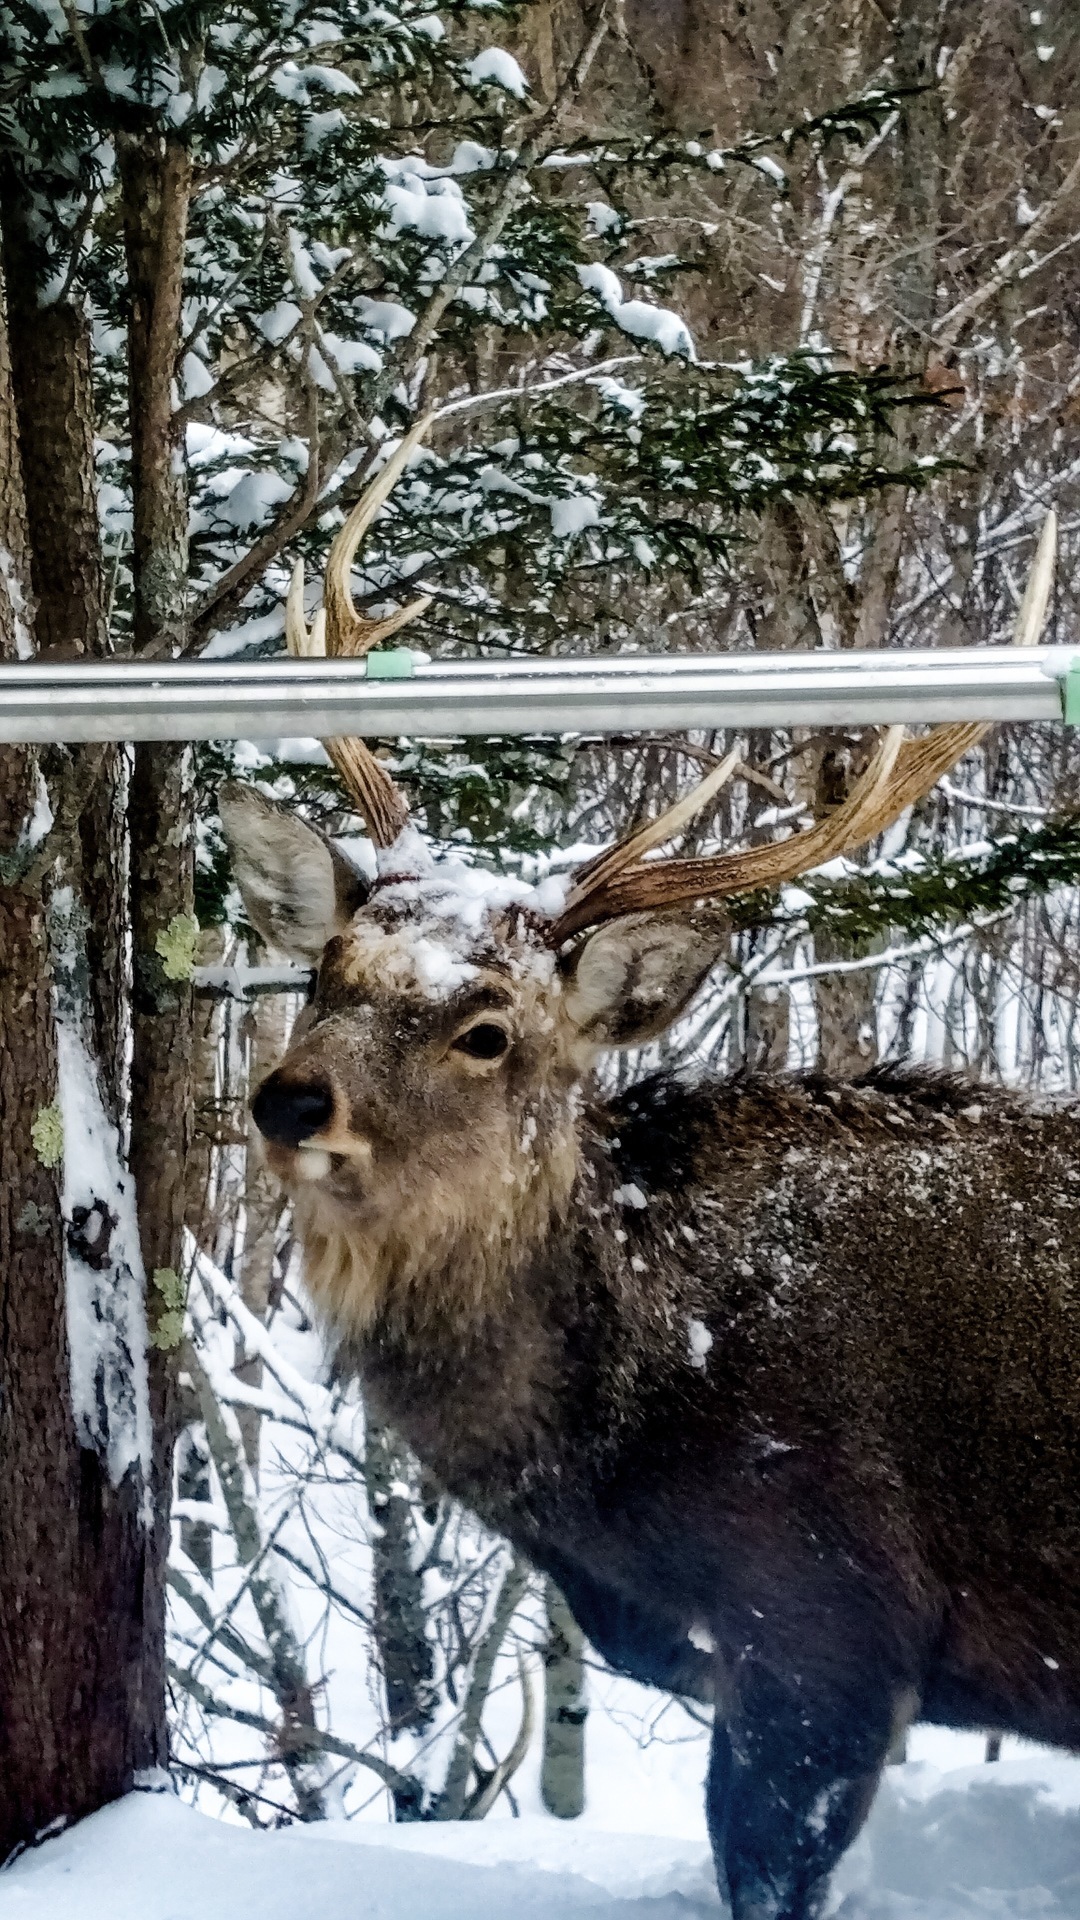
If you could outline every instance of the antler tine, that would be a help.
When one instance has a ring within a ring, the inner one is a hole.
[[[813,828],[782,841],[712,856],[648,863],[618,874],[601,888],[584,890],[577,899],[572,893],[550,936],[556,947],[587,926],[625,914],[676,907],[710,897],[720,897],[781,883],[862,843],[896,815],[887,802],[904,742],[903,727],[888,728],[872,761],[844,803]]]
[[[642,863],[642,855],[677,830],[671,810],[650,827],[581,870],[549,937],[556,948],[590,925],[631,913],[682,906],[709,897],[716,898],[781,884],[871,840],[932,789],[938,779],[986,735],[987,723],[956,723],[939,726],[920,739],[908,740],[903,727],[888,728],[872,761],[844,804],[814,827],[780,842],[694,859]],[[1013,645],[1037,645],[1044,623],[1054,576],[1057,534],[1056,514],[1048,512],[1013,635]],[[696,793],[679,806],[696,811]],[[721,768],[709,779],[718,785]]]
[[[937,781],[989,732],[991,723],[952,723],[933,728],[927,736],[906,743],[897,768],[896,791],[900,801],[896,814],[923,797]],[[1037,645],[1044,627],[1055,575],[1058,528],[1056,511],[1048,510],[1013,631],[1012,644],[1020,648]]]
[[[304,572],[302,560],[294,567],[286,603],[285,624],[287,648],[293,657],[359,656],[423,613],[431,601],[426,595],[383,621],[367,621],[355,611],[349,584],[350,569],[361,539],[387,498],[434,417],[430,412],[411,428],[352,510],[333,542],[325,571],[324,607],[317,612],[309,631],[304,610]],[[366,821],[374,844],[382,850],[394,844],[408,822],[408,807],[403,795],[364,742],[356,737],[328,738],[322,743]]]
[[[392,846],[408,822],[408,806],[394,782],[361,740],[344,737],[324,739],[324,746],[367,824],[376,847]],[[291,578],[285,613],[286,638],[289,654],[298,658],[320,658],[326,655],[326,622],[323,608],[317,611],[309,631],[304,610],[304,572],[302,560],[297,562]]]
[[[405,434],[395,450],[356,503],[333,541],[326,565],[324,595],[327,624],[327,652],[330,657],[359,656],[422,615],[430,603],[430,596],[422,596],[383,621],[370,621],[357,613],[352,597],[350,582],[351,567],[360,543],[429,428],[435,414],[429,411]]]
[[[1058,523],[1056,511],[1051,508],[1046,514],[1036,554],[1014,628],[1013,645],[1032,646],[1037,645],[1044,626],[1054,582],[1057,555]]]
[[[595,895],[622,874],[642,860],[647,852],[671,839],[704,809],[737,770],[741,756],[737,749],[731,752],[687,795],[667,809],[657,818],[579,868],[564,906],[564,913],[572,912],[580,901]]]

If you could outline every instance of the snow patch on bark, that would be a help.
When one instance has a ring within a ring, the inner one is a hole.
[[[54,817],[47,786],[40,769],[35,767],[35,797],[32,811],[25,825],[22,843],[30,850],[36,850],[44,841],[53,827]]]
[[[54,894],[50,917],[54,959],[58,1094],[64,1136],[62,1210],[65,1229],[65,1292],[72,1412],[80,1444],[102,1456],[114,1487],[137,1465],[148,1485],[151,1465],[151,1426],[148,1391],[145,1280],[138,1231],[134,1181],[123,1160],[118,1133],[104,1106],[97,1065],[86,1043],[79,986],[85,972],[77,906],[70,887]]]
[[[4,545],[0,543],[0,581],[12,611],[14,639],[17,657],[22,660],[34,659],[34,648],[28,621],[29,609],[12,554]]]

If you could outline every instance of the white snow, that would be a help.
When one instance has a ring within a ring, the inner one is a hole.
[[[491,84],[497,85],[519,99],[523,98],[527,90],[527,80],[518,62],[509,52],[497,47],[488,47],[479,52],[466,68],[466,75],[470,85]]]
[[[693,361],[696,357],[692,338],[685,322],[671,310],[638,300],[624,300],[620,281],[612,269],[600,263],[578,265],[577,272],[582,286],[596,294],[612,319],[621,330],[637,338],[652,341],[667,355],[680,354]]]
[[[239,530],[261,524],[269,517],[273,507],[280,504],[292,495],[294,486],[272,470],[254,470],[246,473],[231,490],[218,511],[221,517]]]
[[[611,406],[615,406],[635,420],[643,413],[646,404],[645,395],[638,389],[631,388],[613,377],[604,375],[589,382]]]
[[[181,383],[184,400],[190,400],[202,397],[212,389],[215,383],[213,376],[203,361],[195,352],[188,352],[184,358],[181,371]]]
[[[287,231],[287,239],[291,266],[296,286],[304,299],[312,299],[320,293],[321,285],[312,267],[310,253],[302,237],[294,228],[290,227]]]
[[[613,228],[619,228],[622,223],[622,215],[605,201],[589,201],[586,207],[590,229],[593,235],[600,236]]]
[[[557,538],[568,538],[589,527],[599,525],[601,516],[599,501],[591,494],[582,493],[559,499],[553,499],[550,504],[552,534]]]
[[[407,229],[414,230],[424,237],[456,243],[467,243],[473,236],[466,203],[457,182],[447,177],[428,179],[424,166],[415,157],[399,162],[386,159],[381,163],[387,177],[382,198],[388,214],[387,233],[394,234]]]
[[[277,303],[275,307],[257,317],[255,323],[266,339],[273,344],[278,344],[295,328],[302,318],[301,309],[293,302],[284,300]]]
[[[510,875],[496,873],[448,855],[435,863],[424,839],[409,826],[391,848],[380,850],[378,857],[380,873],[407,876],[384,885],[379,898],[385,902],[396,902],[414,912],[454,924],[462,937],[475,937],[483,929],[487,917],[517,902],[543,916],[557,916],[564,903],[570,875],[552,872],[534,885]]]
[[[378,300],[363,296],[354,299],[354,306],[362,323],[373,331],[380,333],[386,341],[392,341],[409,335],[415,323],[415,314],[402,304],[388,300]]]
[[[16,851],[21,853],[34,851],[42,844],[53,827],[54,817],[47,786],[39,766],[35,765],[35,797],[30,815],[24,821],[16,845]]]
[[[320,330],[319,338],[338,374],[353,374],[361,371],[379,373],[383,363],[381,354],[367,342],[346,340],[331,331]],[[321,354],[314,350],[311,355],[311,362],[318,384],[331,391],[335,389],[335,381]],[[324,374],[320,378],[320,367]]]
[[[704,1371],[707,1365],[707,1357],[713,1346],[713,1335],[706,1325],[699,1319],[691,1317],[687,1322],[688,1354],[691,1365],[700,1370]]]
[[[271,84],[281,96],[305,105],[312,88],[334,95],[357,95],[361,91],[355,81],[339,69],[312,64],[300,70],[294,62],[288,61],[271,76]]]
[[[477,974],[477,968],[439,940],[420,936],[411,941],[411,950],[419,983],[435,998],[447,997]]]
[[[1028,227],[1037,218],[1039,209],[1032,205],[1023,187],[1018,192],[1016,208],[1016,224],[1020,227]]]
[[[497,156],[495,150],[472,140],[464,140],[455,146],[449,169],[452,174],[468,174],[473,172],[491,170],[495,165]]]
[[[118,1132],[105,1111],[97,1072],[63,983],[80,975],[73,892],[64,887],[54,894],[49,923],[60,990],[55,994],[58,1084],[57,1098],[64,1129],[62,1213],[68,1231],[65,1250],[65,1290],[72,1414],[82,1444],[102,1454],[114,1487],[138,1463],[148,1486],[151,1456],[151,1430],[147,1377],[147,1330],[144,1305],[145,1279],[138,1230],[134,1181],[122,1159]],[[79,1255],[80,1235],[90,1260]],[[72,1237],[77,1208],[81,1225]]]
[[[609,1782],[608,1805],[621,1810],[609,1831],[591,1816],[565,1823],[535,1815],[479,1822],[390,1826],[368,1822],[338,1822],[255,1833],[241,1825],[214,1821],[165,1793],[137,1792],[19,1858],[3,1876],[0,1904],[13,1920],[242,1920],[305,1920],[308,1915],[337,1914],[352,1920],[563,1920],[581,1920],[602,1911],[614,1920],[707,1920],[721,1913],[702,1821],[650,1835],[648,1828],[664,1810],[664,1796],[650,1791],[650,1770],[643,1765]],[[1071,1920],[1078,1914],[1077,1865],[1080,1860],[1080,1760],[1020,1752],[994,1766],[974,1765],[942,1771],[924,1761],[890,1768],[867,1827],[835,1877],[834,1900],[849,1920]],[[687,1746],[656,1741],[643,1753],[681,1775]],[[695,1762],[703,1758],[704,1736],[690,1748]]]
[[[11,609],[17,659],[27,660],[34,658],[34,647],[28,623],[29,610],[13,557],[7,548],[0,543],[0,583]]]

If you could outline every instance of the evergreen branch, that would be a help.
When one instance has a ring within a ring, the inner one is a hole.
[[[809,931],[826,930],[855,946],[896,930],[915,936],[1014,910],[1028,899],[1041,897],[1063,886],[1080,885],[1080,812],[1018,829],[977,856],[931,855],[917,868],[892,864],[840,879],[809,876],[801,886],[798,907],[785,907],[783,895],[754,893],[732,903],[733,918],[738,929],[803,923]]]
[[[375,384],[373,405],[382,406],[400,380],[408,377],[428,349],[451,302],[485,262],[500,237],[527,186],[528,176],[539,160],[545,137],[554,132],[568,109],[579,96],[610,26],[609,0],[603,0],[586,18],[586,36],[553,101],[510,161],[505,179],[484,229],[458,257],[439,284],[411,332],[407,348],[397,363],[390,362]]]

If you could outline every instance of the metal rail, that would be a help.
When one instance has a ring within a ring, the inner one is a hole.
[[[1080,681],[1070,648],[1040,646],[886,652],[657,656],[630,654],[611,658],[426,660],[401,650],[365,661],[276,659],[251,661],[46,663],[0,663],[0,742],[25,743],[351,735],[424,737],[658,729],[771,727],[956,721],[1046,721],[1080,718]]]

